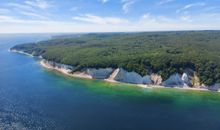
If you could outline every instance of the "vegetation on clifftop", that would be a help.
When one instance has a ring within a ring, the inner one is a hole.
[[[77,66],[77,69],[81,69],[87,67],[101,68],[110,67],[116,68],[121,67],[129,71],[134,71],[142,75],[145,75],[151,73],[156,73],[161,74],[164,79],[166,79],[172,74],[177,72],[179,73],[183,73],[184,69],[190,68],[196,71],[202,83],[209,85],[216,83],[220,83],[220,31],[184,31],[180,32],[156,32],[134,33],[108,33],[75,35],[66,37],[56,37],[51,40],[28,44],[18,45],[11,49],[21,50],[35,55],[36,56],[42,55],[45,59],[69,65]]]

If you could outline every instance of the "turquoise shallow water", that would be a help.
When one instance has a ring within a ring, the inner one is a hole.
[[[48,71],[40,66],[37,59],[22,55],[8,52],[8,49],[14,45],[26,42],[36,41],[48,38],[48,35],[36,35],[0,35],[0,129],[28,129],[32,130],[37,129],[45,129],[70,130],[74,129],[79,130],[120,130],[124,129],[137,130],[143,129],[152,130],[220,130],[220,94],[216,93],[168,89],[144,89],[129,85],[107,83],[102,81],[92,80],[85,80],[70,78],[56,72]]]

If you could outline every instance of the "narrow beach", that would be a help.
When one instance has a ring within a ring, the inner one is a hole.
[[[187,90],[204,91],[210,91],[210,90],[203,88],[198,88],[182,87],[183,88],[177,87],[167,87],[156,85],[152,85],[136,84],[131,84],[127,83],[119,82],[115,80],[114,79],[114,78],[117,74],[119,70],[117,68],[109,77],[109,78],[103,80],[103,81],[111,83],[114,83],[125,84],[137,86],[143,88],[158,88],[175,89]],[[76,72],[72,74],[68,73],[68,71],[64,69],[59,69],[61,68],[50,66],[52,65],[46,64],[44,63],[42,59],[40,62],[40,65],[47,69],[52,70],[54,70],[63,74],[67,76],[78,78],[87,79],[93,79],[92,76],[89,75],[84,72]]]

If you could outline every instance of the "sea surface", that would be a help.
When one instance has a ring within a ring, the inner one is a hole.
[[[23,55],[9,52],[8,49],[14,45],[24,43],[34,42],[50,38],[50,34],[32,34],[20,35],[22,34],[5,35],[1,34],[0,37],[0,130],[56,130],[220,130],[220,93],[170,89],[145,89],[130,85],[114,84],[96,80],[84,80],[67,77],[57,72],[50,71],[43,68],[39,65],[38,59]]]

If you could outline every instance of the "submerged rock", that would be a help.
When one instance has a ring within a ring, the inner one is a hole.
[[[102,68],[104,69],[100,68],[100,69],[89,68],[88,70],[87,68],[87,73],[93,77],[91,78],[98,79],[106,79],[107,78],[112,74],[113,70],[112,68]]]

